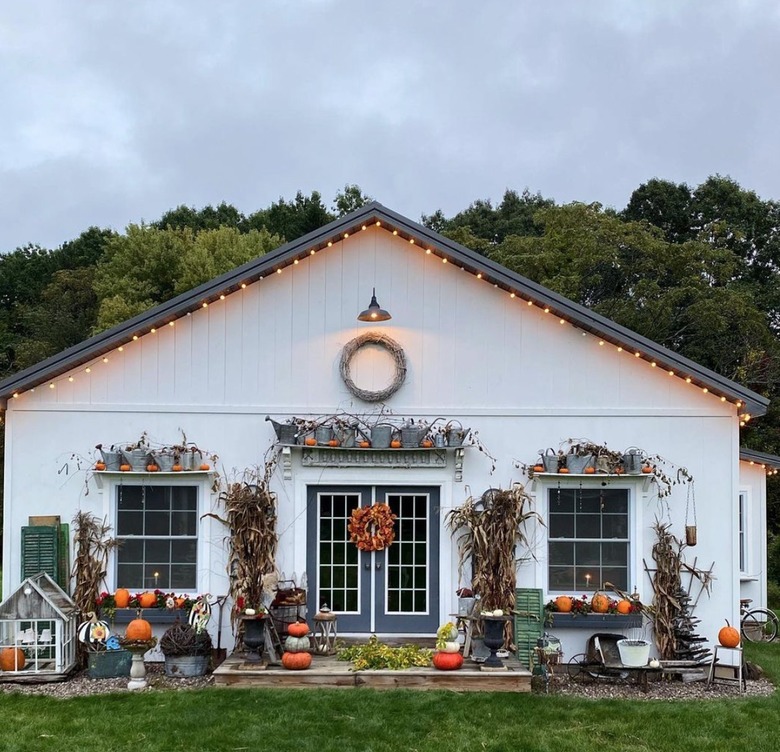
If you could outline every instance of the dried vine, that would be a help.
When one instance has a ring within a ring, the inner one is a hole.
[[[75,581],[73,596],[74,602],[83,615],[98,610],[97,603],[106,574],[109,554],[120,544],[115,538],[110,537],[111,527],[90,513],[79,511],[73,519],[74,531],[75,557],[71,575]]]
[[[212,641],[208,631],[204,629],[199,632],[188,623],[178,621],[166,630],[160,641],[160,649],[165,656],[203,656],[210,655],[212,650]]]
[[[405,381],[407,369],[405,355],[403,349],[395,340],[380,332],[365,332],[347,343],[342,351],[339,367],[341,377],[351,394],[367,402],[380,402],[392,396]],[[365,346],[371,344],[379,346],[388,352],[392,358],[395,366],[394,378],[388,386],[381,390],[371,391],[360,388],[353,381],[351,375],[351,361],[358,351]]]
[[[478,498],[469,497],[460,507],[454,509],[447,514],[447,526],[457,538],[459,557],[458,570],[461,578],[466,562],[471,561],[472,574],[471,581],[473,590],[480,595],[483,609],[500,609],[510,611],[514,608],[517,568],[516,548],[520,547],[531,555],[531,544],[525,527],[530,519],[542,520],[537,513],[529,509],[531,498],[525,491],[523,485],[517,484],[511,490],[491,489]],[[505,640],[508,645],[511,640],[511,622],[507,622],[505,630]]]

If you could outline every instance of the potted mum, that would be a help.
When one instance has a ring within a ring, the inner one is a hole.
[[[182,677],[203,676],[207,671],[212,650],[212,641],[209,633],[205,629],[199,630],[185,622],[178,621],[167,629],[160,641],[160,648],[165,658],[165,675],[171,677]]]

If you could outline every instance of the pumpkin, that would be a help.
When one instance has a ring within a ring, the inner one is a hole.
[[[594,613],[607,613],[609,606],[609,600],[605,594],[598,592],[594,594],[591,600],[591,608]]]
[[[304,622],[296,622],[289,624],[287,628],[288,634],[294,637],[303,637],[308,636],[309,632],[308,624]]]
[[[391,448],[401,448],[402,446],[402,442],[398,439],[393,439],[390,443]]]
[[[117,608],[125,608],[129,606],[130,598],[130,593],[128,589],[124,588],[118,588],[114,594],[114,598],[115,604]]]
[[[434,667],[439,670],[456,670],[461,668],[464,660],[462,655],[459,653],[435,652],[432,661]]]
[[[726,625],[719,630],[718,639],[721,646],[728,648],[735,648],[739,646],[740,642],[740,635],[738,630],[730,625],[728,621],[726,621]]]
[[[544,465],[543,465],[538,464],[533,466],[533,471],[539,473],[543,473],[545,470]]]
[[[366,440],[361,440],[359,443],[359,447],[362,448],[369,448],[372,446],[371,445],[370,441]]]
[[[131,470],[132,469],[130,464],[120,464],[119,468],[121,472],[126,472]]]
[[[183,596],[180,596],[175,598],[175,603],[177,608],[182,608],[185,606],[187,598]]]
[[[569,473],[569,469],[565,467],[560,467],[562,468],[559,468],[558,472],[562,474],[567,474]]]
[[[564,595],[560,595],[555,600],[555,606],[558,611],[564,613],[568,613],[572,611],[573,603],[571,597]]]
[[[148,591],[141,594],[138,599],[139,603],[142,608],[149,608],[157,606],[157,596],[155,592]]]
[[[615,468],[615,474],[620,475],[622,475],[624,472],[624,468],[621,466],[619,466]]]
[[[111,631],[107,622],[102,620],[98,620],[95,611],[89,612],[89,619],[78,626],[77,635],[79,641],[84,644],[104,644],[111,635]]]
[[[421,446],[424,448],[432,448],[433,446],[433,442],[429,439],[425,439],[421,442]]]
[[[131,641],[144,642],[150,640],[152,636],[152,631],[151,624],[147,621],[141,618],[137,618],[128,623],[125,635],[126,640]]]
[[[631,613],[632,607],[633,605],[631,601],[626,599],[618,601],[617,608],[617,612],[620,614],[627,615]]]
[[[159,467],[156,463],[151,463],[146,466],[146,470],[149,472],[155,472],[159,471]]]
[[[316,438],[311,436],[305,438],[304,442],[306,446],[316,446],[317,442]]]
[[[289,636],[285,639],[284,646],[286,651],[291,653],[300,652],[308,652],[311,648],[311,644],[308,636]]]
[[[311,654],[304,652],[285,652],[282,656],[282,663],[283,667],[289,670],[304,670],[310,667],[312,660]]]
[[[171,470],[174,472],[180,472],[183,470],[183,466],[180,464],[173,464]]]
[[[210,465],[207,463],[203,463],[199,466],[199,470],[202,471],[207,471],[210,469]]]
[[[591,466],[587,466],[584,470],[585,475],[586,474],[593,474],[596,472],[595,467]]]
[[[24,653],[21,648],[5,647],[0,652],[0,670],[5,671],[18,671],[24,669],[26,662],[26,658]]]
[[[97,462],[95,465],[94,469],[98,471],[102,471],[106,470],[106,464],[103,462]]]
[[[647,474],[651,473],[652,471],[652,467],[648,464],[642,466],[641,472]]]
[[[439,652],[455,654],[460,652],[460,644],[456,641],[446,641],[443,646]]]
[[[339,440],[335,438],[328,440],[328,446],[333,447],[338,447],[340,444]]]

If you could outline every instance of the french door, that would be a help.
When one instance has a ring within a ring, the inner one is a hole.
[[[338,615],[339,632],[410,633],[435,633],[439,618],[439,489],[433,487],[344,486],[310,486],[308,490],[307,563],[309,590],[309,611],[313,614],[325,603]],[[363,552],[350,542],[347,528],[353,509],[376,503],[387,503],[396,517],[394,542],[383,551]]]

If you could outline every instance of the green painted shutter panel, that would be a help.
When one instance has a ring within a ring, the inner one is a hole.
[[[23,526],[22,531],[22,570],[21,575],[22,579],[35,575],[42,571],[50,575],[55,581],[59,582],[59,543],[60,531],[59,527],[39,526]]]
[[[537,644],[537,640],[544,634],[544,611],[542,601],[542,590],[533,588],[517,588],[516,593],[514,627],[514,633],[517,657],[523,667],[532,669],[534,664],[534,650]]]
[[[59,525],[59,538],[58,542],[59,550],[58,560],[59,574],[57,581],[58,585],[67,593],[69,593],[70,569],[69,546],[70,537],[69,530],[69,526],[66,522]]]

